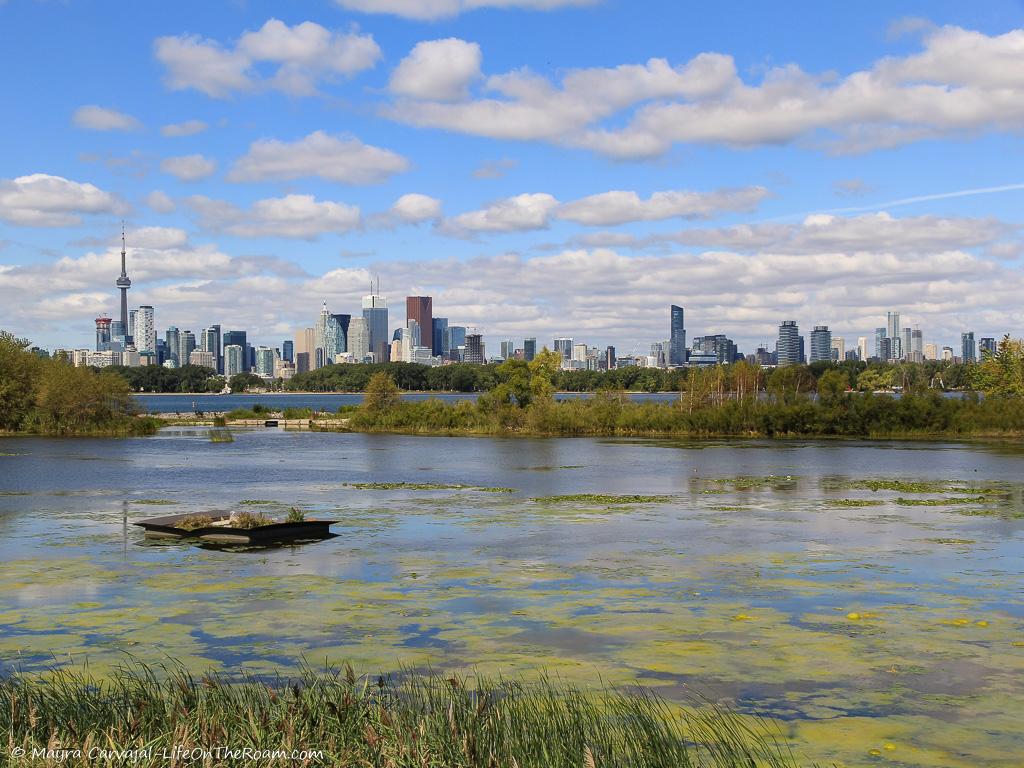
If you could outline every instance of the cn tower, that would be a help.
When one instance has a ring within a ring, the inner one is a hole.
[[[127,292],[132,283],[126,273],[126,254],[124,224],[122,225],[121,274],[116,281],[116,285],[120,292],[120,318],[122,331],[127,341],[128,335],[128,313]]]

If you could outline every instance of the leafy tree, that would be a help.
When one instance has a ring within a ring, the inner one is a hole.
[[[970,381],[975,388],[987,395],[1004,397],[1011,396],[1024,396],[1024,340],[1013,340],[1007,334],[1000,342],[995,353],[986,352],[981,363],[970,367]]]
[[[367,411],[374,412],[384,411],[395,407],[400,401],[400,391],[395,381],[390,374],[384,371],[379,371],[371,376],[366,388],[363,406]]]
[[[814,390],[815,384],[815,378],[807,367],[802,365],[789,365],[776,368],[767,379],[767,389],[777,403],[784,404],[794,404],[803,399],[806,394]]]
[[[849,386],[849,380],[846,373],[836,368],[825,371],[817,381],[817,391],[822,405],[832,405],[842,401]]]
[[[25,351],[31,345],[28,340],[17,338],[5,331],[0,331],[0,429],[18,430],[34,401],[34,384],[42,363],[40,358]]]
[[[229,384],[232,393],[245,392],[250,389],[265,384],[264,379],[250,372],[241,372],[230,377]]]

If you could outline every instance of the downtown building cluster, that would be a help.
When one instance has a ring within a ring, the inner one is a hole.
[[[371,284],[359,314],[330,312],[325,302],[312,326],[299,328],[278,347],[251,344],[246,330],[223,330],[220,324],[211,324],[198,332],[167,326],[163,338],[158,338],[154,306],[144,305],[129,310],[127,293],[132,285],[126,271],[126,249],[122,232],[121,273],[115,283],[120,295],[120,318],[96,317],[94,348],[56,350],[75,364],[95,367],[157,365],[173,368],[188,365],[206,367],[228,378],[241,373],[252,373],[267,380],[288,378],[329,365],[346,363],[403,362],[434,366],[457,362],[476,364],[509,359],[533,360],[539,350],[537,337],[527,337],[520,346],[511,339],[500,340],[497,354],[489,357],[481,333],[471,326],[450,324],[447,317],[434,317],[432,296],[406,296],[405,324],[391,330],[387,297]],[[962,332],[959,349],[925,342],[921,328],[901,325],[900,313],[893,310],[871,336],[858,337],[856,347],[847,350],[844,337],[834,336],[827,325],[814,325],[807,345],[795,319],[781,322],[773,351],[762,345],[752,354],[742,355],[735,342],[723,334],[696,336],[688,346],[683,306],[670,305],[668,339],[650,344],[648,354],[639,354],[638,345],[628,355],[618,356],[614,346],[596,347],[570,337],[554,337],[550,348],[560,355],[563,370],[608,370],[629,366],[666,368],[720,365],[744,360],[765,367],[845,360],[922,362],[929,359],[971,363],[996,347],[995,337],[982,337],[976,344],[974,331]]]

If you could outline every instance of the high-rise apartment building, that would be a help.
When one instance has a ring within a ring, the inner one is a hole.
[[[936,344],[932,343],[923,344],[923,357],[927,360],[938,360],[938,348]]]
[[[783,366],[802,363],[802,339],[799,333],[799,328],[795,320],[786,320],[779,326],[778,337],[776,345],[777,365]]]
[[[559,353],[562,356],[563,360],[568,360],[572,358],[573,339],[566,337],[558,337],[554,339],[554,351]]]
[[[387,302],[386,298],[375,292],[363,297],[362,304],[362,315],[368,326],[370,350],[373,354],[376,362],[387,362],[389,358],[390,343]]]
[[[857,339],[857,348],[859,359],[862,361],[867,361],[871,356],[868,347],[868,337],[862,336]]]
[[[923,332],[917,328],[910,330],[908,346],[906,352],[906,359],[911,362],[920,363],[924,361],[924,353]]]
[[[245,371],[244,362],[244,355],[245,351],[242,346],[235,344],[226,344],[224,347],[224,375],[229,379],[233,376],[241,373]]]
[[[977,362],[977,358],[975,342],[975,336],[973,331],[967,331],[962,333],[961,338],[961,361],[964,363],[970,363]]]
[[[225,375],[227,375],[226,350],[226,346],[233,345],[238,346],[242,349],[241,356],[242,371],[246,371],[250,370],[250,363],[248,355],[248,346],[245,331],[224,331],[222,338],[222,347],[225,351],[224,353],[225,358],[224,369]]]
[[[192,351],[197,347],[195,335],[189,330],[180,331],[179,338],[179,342],[178,355],[179,365],[187,365]]]
[[[846,356],[845,341],[844,337],[833,336],[831,342],[831,359],[836,362],[842,362],[846,360]]]
[[[995,355],[997,352],[997,344],[995,338],[991,337],[984,337],[980,339],[978,346],[978,355],[979,359],[984,360],[989,355]]]
[[[515,354],[515,347],[514,342],[510,339],[500,341],[500,357],[504,360],[509,360],[514,358]]]
[[[616,350],[614,346],[607,346],[604,355],[604,368],[607,370],[614,370],[617,366]]]
[[[886,359],[897,360],[902,357],[902,342],[900,322],[900,313],[895,311],[891,311],[887,313],[887,337],[890,341],[889,348],[889,357]]]
[[[817,325],[812,331],[810,337],[810,353],[809,362],[831,361],[832,357],[832,339],[831,332],[828,326],[824,325]]]
[[[212,353],[206,350],[197,348],[190,353],[188,361],[188,365],[203,367],[216,371],[216,364]]]
[[[482,335],[478,333],[467,333],[465,337],[465,350],[464,363],[481,364],[485,363],[484,356],[484,351],[482,339]]]
[[[95,320],[96,336],[96,343],[95,352],[110,350],[111,336],[111,327],[112,319],[108,317],[97,317]]]
[[[531,361],[536,357],[537,349],[537,341],[535,337],[524,338],[524,344],[523,348],[524,356],[524,360]]]
[[[686,338],[684,308],[677,305],[671,305],[670,312],[670,324],[669,355],[668,364],[675,366],[685,365],[686,359]]]
[[[267,346],[257,346],[255,349],[255,373],[259,376],[266,378],[272,377],[274,373],[274,363],[275,357],[274,350]]]
[[[209,352],[213,355],[214,363],[214,369],[218,371],[222,370],[221,357],[221,330],[220,325],[214,324],[202,330],[199,342],[202,349]]]

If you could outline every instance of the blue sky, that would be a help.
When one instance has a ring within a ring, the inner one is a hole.
[[[379,275],[397,327],[407,293],[433,294],[436,315],[479,328],[487,339],[567,336],[628,351],[666,337],[670,302],[686,306],[689,335],[725,332],[749,352],[784,319],[828,324],[852,346],[897,308],[935,344],[952,344],[966,328],[980,335],[1023,334],[1020,210],[1024,195],[1024,7],[1020,2],[820,4],[629,2],[614,0],[330,0],[305,3],[125,3],[0,1],[3,118],[0,128],[0,325],[46,346],[87,346],[93,317],[114,310],[120,220],[128,222],[132,304],[153,303],[158,326],[246,328],[258,342],[276,343],[313,322],[322,300],[334,311],[357,311],[371,275]],[[989,187],[1000,191],[900,203],[907,199]]]

